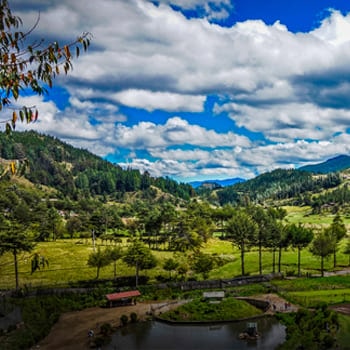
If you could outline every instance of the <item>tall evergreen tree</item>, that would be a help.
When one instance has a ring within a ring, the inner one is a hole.
[[[257,233],[258,227],[256,223],[253,219],[245,210],[241,209],[236,211],[233,217],[227,222],[226,229],[226,237],[233,242],[234,245],[240,249],[241,271],[242,276],[246,275],[245,274],[245,252],[248,246],[252,244]]]
[[[20,289],[19,288],[19,282],[18,259],[18,255],[23,252],[31,252],[35,246],[32,240],[27,235],[23,226],[13,221],[11,223],[2,221],[0,237],[0,256],[6,252],[12,253],[14,261],[15,283],[16,290]]]
[[[321,275],[323,278],[324,274],[324,260],[328,257],[333,253],[335,248],[334,247],[336,243],[335,238],[331,235],[329,234],[329,230],[325,229],[326,230],[320,230],[316,235],[311,244],[310,250],[313,255],[320,257],[321,265],[320,270],[321,268]]]
[[[339,243],[346,235],[347,231],[346,227],[339,213],[337,213],[333,219],[332,224],[325,230],[327,230],[327,234],[333,237],[334,241],[335,241],[333,253],[333,267],[336,268],[337,264],[336,255]]]
[[[156,266],[157,262],[156,257],[152,254],[151,250],[138,240],[134,240],[131,244],[127,249],[123,258],[125,263],[130,266],[135,267],[135,284],[136,288],[138,287],[139,275],[139,271],[142,270],[150,269]]]
[[[298,276],[301,276],[301,251],[302,249],[307,247],[311,242],[314,236],[312,229],[308,228],[305,227],[300,224],[298,225],[295,224],[291,224],[286,227],[287,231],[291,241],[293,247],[297,248],[298,252],[298,264],[297,262],[298,270]]]

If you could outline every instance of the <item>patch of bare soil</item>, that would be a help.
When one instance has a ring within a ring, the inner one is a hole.
[[[88,335],[89,330],[93,330],[95,335],[99,333],[101,324],[109,323],[114,327],[120,326],[120,317],[124,314],[129,317],[132,312],[136,313],[139,319],[144,320],[149,316],[151,312],[156,313],[166,311],[179,305],[182,302],[164,302],[162,303],[138,303],[135,305],[115,307],[113,308],[100,308],[98,307],[90,308],[80,311],[66,313],[62,315],[57,323],[53,327],[49,335],[32,349],[49,350],[83,350],[90,349],[90,339]]]
[[[333,310],[346,315],[350,315],[350,304],[348,303],[349,304],[344,304],[332,306],[330,308]]]

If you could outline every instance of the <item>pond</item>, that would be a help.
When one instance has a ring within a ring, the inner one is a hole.
[[[256,320],[258,331],[262,336],[256,340],[241,340],[238,335],[246,329],[247,322],[240,322],[220,324],[190,325],[171,325],[156,321],[151,321],[132,324],[118,330],[112,337],[112,342],[104,349],[111,350],[188,350],[186,349],[195,350],[224,350],[228,349],[233,350],[255,349],[264,350],[272,350],[285,341],[285,327],[278,322],[275,318],[269,317]]]

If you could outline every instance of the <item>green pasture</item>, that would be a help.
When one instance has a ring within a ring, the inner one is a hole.
[[[88,242],[75,239],[64,239],[53,242],[42,242],[37,244],[33,252],[19,254],[19,281],[21,286],[45,287],[52,286],[63,286],[81,280],[93,280],[96,275],[96,270],[87,266],[88,255],[93,251],[92,245]],[[203,246],[202,251],[217,257],[222,257],[227,263],[211,271],[209,275],[209,279],[219,279],[230,278],[241,275],[240,251],[229,242],[214,238],[212,238]],[[10,252],[0,256],[0,289],[14,288],[15,279],[13,258]],[[150,278],[152,282],[156,282],[159,275],[166,276],[170,275],[162,267],[164,260],[170,257],[174,257],[179,260],[189,260],[186,256],[176,253],[164,251],[153,251],[158,260],[157,268],[141,272]],[[297,271],[297,250],[290,248],[282,251],[281,270],[288,276],[295,275]],[[305,248],[301,254],[301,268],[303,274],[319,274],[320,261]],[[258,273],[258,252],[255,247],[245,254],[245,267],[246,273],[252,275]],[[50,261],[48,267],[31,274],[31,257],[36,251]],[[272,273],[273,253],[269,250],[263,250],[263,273]],[[117,264],[117,276],[133,276],[135,271],[120,260]],[[337,258],[339,269],[348,266],[348,256],[342,253],[344,242],[339,251]],[[113,264],[100,270],[100,279],[113,279]],[[333,270],[331,258],[325,261],[325,269],[329,271]],[[202,277],[194,275],[189,272],[186,278],[194,278],[199,279]],[[275,272],[278,272],[277,261],[277,251],[276,253],[276,263]],[[103,250],[102,242],[97,241]],[[126,241],[122,244],[126,246]]]
[[[311,290],[317,292],[323,290],[348,289],[350,289],[350,275],[333,275],[328,277],[306,278],[295,278],[279,280],[275,280],[271,283],[278,289],[279,293],[283,294],[287,294],[291,292],[303,292]]]
[[[284,206],[283,208],[287,211],[287,215],[285,220],[290,223],[294,223],[299,224],[297,223],[305,224],[309,226],[326,226],[331,224],[335,214],[329,213],[323,213],[322,215],[316,214],[312,214],[312,208],[308,206]],[[350,217],[347,215],[343,215],[342,218],[345,225],[350,226]]]
[[[289,292],[287,295],[289,300],[294,303],[300,305],[304,307],[314,307],[322,303],[329,305],[350,302],[350,288],[345,289],[338,289],[316,290]]]
[[[316,307],[316,306],[324,303],[328,305],[350,302],[350,275],[334,275],[326,277],[306,278],[296,278],[271,281],[274,287],[275,287],[279,294],[286,298],[288,300],[304,307]]]

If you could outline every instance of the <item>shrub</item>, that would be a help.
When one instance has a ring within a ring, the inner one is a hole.
[[[100,348],[105,345],[109,343],[109,339],[106,338],[102,336],[101,336],[94,338],[94,344],[95,348]]]
[[[333,345],[334,347],[336,340],[335,342],[334,336],[333,338],[330,334],[326,334],[323,339],[323,344],[325,349],[329,349],[333,348]]]
[[[121,324],[124,326],[128,323],[128,316],[124,314],[120,317]]]
[[[294,270],[287,270],[286,273],[287,278],[288,277],[292,277],[296,275],[296,271]]]
[[[101,334],[105,336],[111,334],[112,332],[112,325],[109,323],[104,323],[100,326],[100,330]]]
[[[134,312],[133,311],[130,315],[130,321],[133,323],[137,322],[138,318],[137,314]]]

